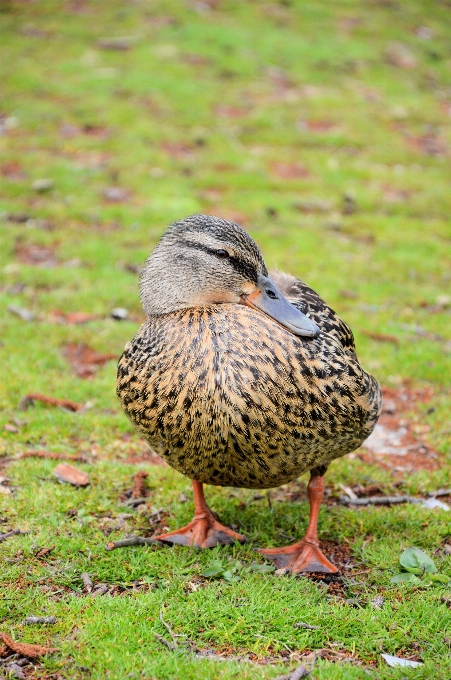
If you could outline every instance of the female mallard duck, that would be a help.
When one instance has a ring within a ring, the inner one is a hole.
[[[306,571],[337,572],[337,568],[320,551],[317,533],[317,521],[324,490],[324,475],[330,461],[356,449],[371,434],[380,412],[381,392],[377,381],[358,364],[351,330],[309,286],[289,275],[278,272],[269,275],[258,246],[239,225],[216,217],[196,215],[172,224],[146,262],[141,278],[141,301],[148,319],[126,347],[118,365],[117,392],[125,412],[141,434],[173,468],[192,479],[195,509],[194,518],[186,527],[158,536],[158,540],[204,548],[246,539],[219,523],[205,502],[203,484],[252,488],[270,488],[289,482],[309,470],[311,475],[308,487],[311,517],[303,540],[288,547],[259,551],[280,566],[296,572]]]

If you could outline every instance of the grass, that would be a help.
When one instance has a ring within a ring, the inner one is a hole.
[[[127,533],[150,533],[147,514],[125,510],[119,498],[139,468],[149,471],[150,505],[167,510],[171,529],[190,519],[190,482],[168,468],[145,465],[145,448],[122,413],[115,397],[115,362],[100,368],[91,381],[75,377],[60,351],[68,342],[86,343],[99,352],[119,354],[142,320],[134,268],[143,261],[168,223],[193,212],[210,212],[240,221],[259,242],[268,265],[290,270],[318,290],[354,329],[360,361],[387,386],[432,387],[433,397],[409,416],[423,427],[442,464],[435,472],[419,469],[401,479],[403,490],[415,494],[449,485],[451,340],[449,295],[451,276],[450,191],[451,105],[449,8],[446,3],[357,1],[219,2],[22,2],[11,0],[0,6],[0,67],[2,71],[0,281],[2,380],[0,387],[0,420],[19,431],[1,430],[1,455],[15,459],[2,469],[16,492],[0,498],[3,525],[30,531],[2,543],[1,629],[19,640],[59,646],[60,653],[45,658],[34,677],[61,678],[272,678],[297,665],[280,654],[327,648],[351,654],[361,665],[318,660],[312,678],[449,678],[451,612],[440,599],[448,591],[390,585],[401,550],[413,544],[432,554],[451,530],[448,514],[412,506],[354,509],[334,505],[321,510],[321,537],[348,546],[365,573],[348,582],[344,598],[336,598],[312,581],[246,573],[235,583],[200,578],[213,560],[261,561],[252,549],[258,545],[279,545],[306,528],[307,502],[253,500],[253,491],[208,488],[208,498],[226,524],[240,520],[250,543],[198,553],[179,547],[162,550],[141,547],[105,552],[105,523],[127,511],[126,526],[110,534],[113,540]],[[82,490],[58,484],[52,474],[54,461],[13,458],[32,448],[87,456],[92,486]],[[373,480],[394,493],[399,474],[354,458],[334,462],[327,477],[331,487]],[[273,660],[273,665],[194,658],[187,650],[169,652],[153,634],[168,635],[159,612],[175,631],[205,648]],[[25,413],[17,408],[20,398],[33,391],[91,404],[76,415],[37,404]],[[80,573],[123,590],[122,596],[86,597]],[[380,659],[380,652],[418,657],[425,665],[414,669],[391,669]],[[89,312],[99,318],[81,326],[55,323],[55,312]],[[26,627],[20,622],[28,615],[57,615],[56,626]],[[392,55],[393,43],[405,44],[416,62],[406,69]],[[127,36],[128,50],[101,49],[99,39]],[[28,323],[7,311],[10,304],[30,310],[36,317]],[[119,323],[108,317],[113,307],[127,307],[130,319]],[[375,341],[361,331],[395,335],[399,343]],[[34,255],[39,247],[54,264],[40,267]],[[451,575],[450,558],[434,557],[440,570]],[[112,203],[104,192],[118,187],[124,200]],[[52,179],[49,190],[36,192],[34,181]],[[382,609],[373,608],[370,601],[380,594],[386,599]],[[50,554],[36,558],[36,546],[54,547]],[[314,630],[293,627],[299,620],[320,627]]]

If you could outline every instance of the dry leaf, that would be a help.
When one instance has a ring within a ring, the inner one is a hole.
[[[61,481],[69,483],[75,486],[86,486],[90,484],[90,479],[87,473],[76,468],[66,463],[60,463],[54,470],[54,475]]]

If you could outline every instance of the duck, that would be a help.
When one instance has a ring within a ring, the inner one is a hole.
[[[203,485],[267,490],[285,484],[309,471],[308,494],[310,513],[307,529],[301,540],[287,546],[258,550],[277,567],[295,573],[307,572],[336,573],[339,569],[322,553],[316,528],[325,488],[324,474],[332,461],[357,449],[373,430],[381,411],[382,397],[378,381],[360,366],[351,329],[312,288],[292,275],[278,271],[269,273],[258,245],[240,225],[219,217],[197,214],[172,223],[146,261],[140,276],[140,297],[146,321],[125,348],[117,366],[117,393],[124,411],[140,435],[174,469],[191,479],[194,497],[194,517],[186,526],[155,536],[162,543],[205,548],[247,540],[244,536],[222,524],[207,504]]]

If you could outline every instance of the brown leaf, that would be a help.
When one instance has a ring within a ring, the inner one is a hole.
[[[307,130],[311,132],[322,133],[329,132],[337,128],[337,124],[332,121],[328,120],[300,120],[297,125],[299,129],[303,130]]]
[[[399,346],[399,340],[396,336],[367,331],[368,330],[362,330],[362,335],[363,335],[377,341],[384,342],[389,342]]]
[[[223,104],[219,104],[221,105],[216,106],[214,110],[215,114],[220,117],[229,118],[238,118],[248,115],[249,111],[245,109],[232,106],[230,106]]]
[[[115,360],[118,358],[116,354],[104,354],[98,353],[84,343],[68,343],[63,349],[63,355],[71,365],[74,371],[77,376],[85,379],[93,376],[99,366],[104,364],[111,360]]]
[[[38,401],[53,406],[58,406],[75,412],[84,408],[84,405],[65,399],[59,399],[38,393],[30,393],[23,397],[20,402],[19,407],[22,410],[27,410],[29,406],[33,404],[34,401]]]
[[[56,311],[51,312],[49,316],[51,321],[58,323],[70,325],[74,325],[83,324],[92,321],[97,320],[99,317],[90,313],[81,311],[75,312],[71,312],[65,313],[59,310],[54,310]]]
[[[309,176],[308,170],[303,166],[298,163],[292,163],[274,162],[270,164],[270,168],[273,174],[282,179],[293,179],[304,178]]]
[[[121,187],[111,186],[106,188],[103,192],[103,197],[109,202],[118,203],[127,201],[130,197],[131,193],[128,189]]]
[[[394,42],[388,46],[385,52],[385,59],[390,65],[407,69],[412,69],[416,67],[417,61],[410,49],[404,43]]]
[[[161,145],[161,148],[170,156],[178,160],[187,160],[193,157],[193,148],[188,145],[181,142],[166,142]]]
[[[65,463],[60,463],[54,470],[53,474],[60,480],[71,484],[75,486],[86,486],[90,484],[90,479],[88,474],[70,465]]]
[[[16,256],[21,263],[44,267],[53,267],[57,265],[56,251],[56,247],[43,246],[35,244],[27,246],[23,245],[17,245],[15,251]]]
[[[47,648],[40,645],[21,643],[16,642],[8,635],[6,633],[0,632],[0,640],[13,652],[22,656],[32,659],[59,651],[58,648]]]

